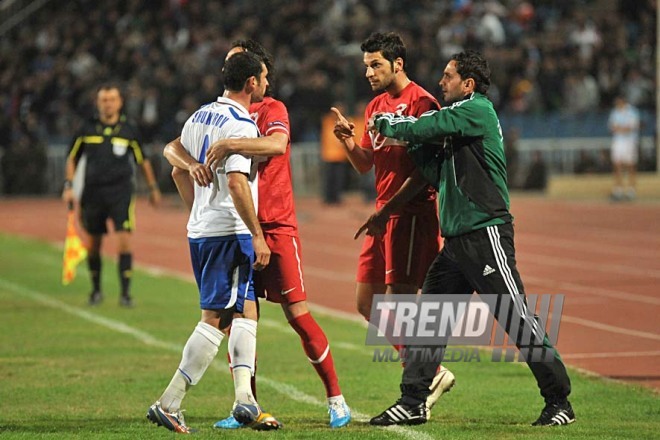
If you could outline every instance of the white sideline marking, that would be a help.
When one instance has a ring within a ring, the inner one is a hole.
[[[614,326],[594,321],[563,314],[562,313],[561,319],[566,322],[587,327],[609,332],[647,339],[656,340],[660,340],[660,335],[631,329]],[[368,324],[361,316],[336,310],[326,307],[308,303],[308,308],[314,312],[328,316],[338,317],[347,320],[361,324],[366,328]],[[617,299],[637,301],[656,305],[660,303],[659,299],[655,298],[614,291],[610,292],[605,289],[598,289],[599,293],[595,296],[605,296],[616,297]],[[156,276],[169,276],[181,279],[185,281],[194,281],[192,275],[172,270],[166,270],[152,266],[139,266],[146,272]],[[587,289],[575,284],[562,282],[564,288],[580,291],[583,293],[592,293],[593,288]],[[285,330],[289,326],[284,326],[272,320],[261,320],[261,322],[267,326],[275,327],[275,325],[282,326],[277,330]],[[357,351],[358,346],[352,347],[335,343],[335,346]],[[533,277],[526,277],[533,282],[541,281]],[[38,258],[39,262],[46,263],[45,258]],[[85,313],[82,309],[81,312]]]
[[[308,308],[312,311],[323,315],[328,317],[339,318],[356,323],[362,327],[367,328],[369,324],[368,324],[367,320],[356,312],[352,313],[346,312],[332,308],[308,302]]]
[[[0,278],[0,286],[31,299],[39,303],[78,317],[111,330],[133,337],[146,345],[157,347],[178,353],[182,352],[183,346],[162,341],[143,331],[116,320],[101,316],[78,307],[72,306],[39,292],[4,279]],[[260,374],[259,381],[281,394],[299,402],[326,408],[328,403],[303,392],[292,385],[274,380]],[[411,440],[433,440],[433,437],[425,433],[398,426],[384,428]],[[216,360],[212,364],[215,369],[228,374],[228,367],[226,363]],[[362,422],[366,422],[370,419],[368,415],[352,410],[353,419]],[[278,326],[281,326],[278,322],[270,321]]]
[[[622,301],[634,302],[655,305],[660,305],[660,298],[637,294],[625,291],[600,287],[596,290],[592,286],[566,281],[560,281],[555,285],[554,290],[562,290],[573,291],[595,297],[604,297]],[[137,264],[138,268],[152,275],[160,277],[168,276],[190,282],[195,282],[192,272],[185,272],[149,265]],[[313,266],[306,266],[305,273],[310,276],[323,279],[338,280],[354,283],[354,274],[339,271],[335,272],[317,268]],[[330,316],[339,317],[350,321],[361,322],[366,328],[367,322],[357,313],[349,313],[314,304],[308,303],[310,310]],[[61,267],[61,258],[55,259],[41,255],[30,258],[37,262],[53,267]],[[523,280],[536,284],[545,284],[548,280],[543,278],[526,275]],[[61,251],[63,246],[53,244],[53,248]]]
[[[351,351],[354,351],[366,354],[370,354],[367,346],[365,345],[361,346],[356,344],[344,342],[337,342],[332,344],[332,346],[333,346]]]

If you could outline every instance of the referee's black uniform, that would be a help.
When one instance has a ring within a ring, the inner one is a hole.
[[[106,222],[108,218],[112,220],[116,231],[132,231],[135,225],[134,206],[133,201],[136,187],[135,166],[143,164],[144,158],[140,137],[136,127],[126,121],[123,114],[115,125],[105,125],[97,119],[87,121],[74,139],[69,152],[77,166],[83,156],[85,157],[83,189],[80,202],[83,226],[88,233],[95,235],[107,233]]]
[[[106,223],[108,219],[112,220],[116,232],[132,232],[135,227],[135,218],[136,166],[142,167],[153,195],[159,193],[154,178],[152,169],[142,150],[140,136],[136,127],[129,123],[124,115],[119,115],[116,123],[109,124],[97,119],[87,121],[72,142],[67,161],[77,170],[82,165],[84,174],[82,193],[80,197],[81,219],[84,229],[92,236],[87,261],[93,287],[89,300],[90,305],[99,304],[103,298],[100,286],[102,264],[100,254],[100,248],[102,237],[107,231]],[[133,304],[130,292],[130,282],[132,275],[132,251],[120,240],[118,267],[121,288],[120,305],[129,307]]]

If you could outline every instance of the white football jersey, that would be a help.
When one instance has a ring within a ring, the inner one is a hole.
[[[187,226],[189,238],[194,238],[223,236],[237,234],[250,234],[249,230],[237,212],[228,189],[227,172],[240,172],[247,175],[256,211],[258,207],[257,163],[252,158],[237,154],[232,154],[225,159],[224,163],[216,169],[213,183],[208,187],[194,186],[194,201]],[[181,142],[188,153],[201,163],[205,163],[207,150],[216,140],[230,138],[259,138],[259,131],[246,109],[233,100],[219,96],[216,102],[202,106],[186,122],[182,130]]]

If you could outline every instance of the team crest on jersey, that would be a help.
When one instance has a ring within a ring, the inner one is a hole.
[[[398,116],[403,116],[404,111],[408,108],[406,107],[408,107],[406,103],[402,103],[398,104],[394,113]]]
[[[112,142],[113,154],[117,156],[121,156],[125,155],[128,147],[128,140],[119,138],[114,138],[110,141]]]

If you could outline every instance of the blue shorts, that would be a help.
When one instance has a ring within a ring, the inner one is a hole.
[[[248,234],[241,234],[219,237],[189,238],[189,243],[193,270],[200,294],[200,308],[207,310],[220,310],[235,307],[236,311],[242,313],[245,300],[255,300],[253,280],[253,272],[254,252],[252,244],[252,237]]]

